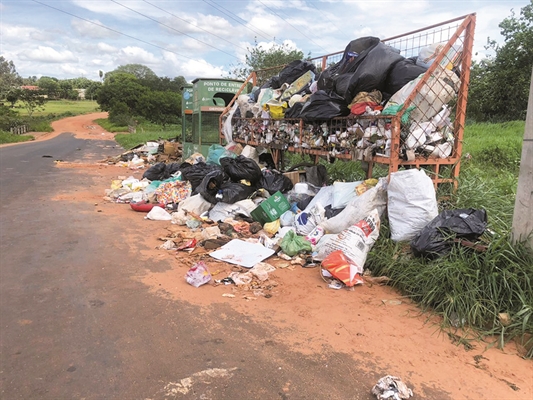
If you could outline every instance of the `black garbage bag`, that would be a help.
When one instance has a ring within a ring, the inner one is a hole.
[[[421,231],[411,242],[411,248],[416,256],[431,258],[436,258],[448,254],[454,243],[453,239],[457,238],[475,241],[484,233],[487,225],[487,215],[485,209],[476,209],[471,208],[467,209],[446,210],[442,212],[424,227]]]
[[[327,205],[329,206],[324,207],[325,212],[325,216],[328,220],[329,219],[334,217],[344,210],[345,207],[341,208],[333,209],[331,205]]]
[[[221,199],[217,199],[217,202],[220,202],[232,204],[239,201],[246,199],[252,195],[256,190],[255,186],[250,186],[236,182],[226,182],[221,185],[222,197]]]
[[[222,185],[226,182],[228,178],[226,174],[221,170],[215,170],[210,172],[205,176],[200,184],[196,189],[196,192],[200,194],[204,199],[213,204],[215,204],[221,200],[217,199],[217,195],[222,189]]]
[[[379,38],[375,37],[363,37],[351,41],[346,47],[343,57],[340,62],[324,70],[319,76],[317,84],[319,89],[324,90],[333,90],[345,99],[346,103],[349,104],[358,92],[365,91],[369,92],[375,89],[379,90],[383,92],[385,88],[385,83],[390,70],[398,61],[405,59],[397,50],[381,42]]]
[[[144,172],[142,177],[147,179],[151,181],[158,180],[164,180],[170,178],[174,174],[182,169],[182,164],[185,170],[185,166],[191,164],[185,163],[174,163],[166,164],[162,162],[154,165]]]
[[[300,114],[303,107],[305,103],[303,102],[296,102],[293,106],[286,110],[284,116],[286,118],[300,118]]]
[[[259,163],[265,165],[266,165],[267,168],[272,169],[276,169],[276,165],[273,158],[271,153],[269,152],[264,152],[259,155]]]
[[[391,96],[403,87],[404,85],[413,80],[426,71],[424,67],[417,65],[413,59],[409,58],[398,61],[393,67],[392,67],[388,74],[383,91]]]
[[[307,121],[311,121],[328,120],[335,117],[343,116],[347,116],[350,112],[344,99],[344,98],[333,92],[327,92],[323,90],[319,90],[311,95],[307,102],[304,105],[301,110],[299,117]]]
[[[308,71],[316,72],[316,68],[314,64],[308,61],[300,60],[295,60],[290,63],[285,67],[282,70],[277,76],[272,77],[269,81],[270,87],[277,89],[281,87],[284,83],[291,84],[297,79]]]
[[[211,172],[217,170],[223,170],[220,166],[216,164],[207,164],[204,162],[200,162],[182,170],[182,176],[183,180],[187,180],[191,183],[192,193],[195,194],[199,193],[196,190],[203,180],[206,175]]]
[[[364,59],[357,66],[355,70],[347,80],[345,74],[341,74],[337,79],[335,89],[338,94],[344,97],[348,103],[360,92],[364,91],[369,92],[376,89],[380,91],[385,91],[385,83],[390,71],[396,63],[405,58],[396,50],[391,47],[381,42],[370,50]]]
[[[164,175],[165,177],[166,164],[162,162],[156,164],[152,166],[144,172],[142,177],[151,181],[156,181],[163,180],[165,179]]]
[[[316,165],[309,167],[305,167],[306,175],[306,182],[314,186],[319,187],[326,186],[328,182],[327,170],[325,166],[321,164]]]
[[[352,40],[346,47],[341,60],[337,63],[329,67],[322,71],[317,80],[317,87],[321,90],[335,90],[337,76],[344,74],[352,74],[364,60],[368,53],[376,46],[380,43],[380,39],[376,37],[364,37],[358,39]]]
[[[282,193],[286,193],[293,188],[293,184],[291,180],[286,176],[278,172],[273,171],[269,170],[264,170],[257,186],[265,189],[272,195],[278,191]]]
[[[305,210],[312,200],[313,200],[314,196],[307,194],[298,194],[298,197],[297,206],[299,210]]]
[[[257,163],[253,159],[240,155],[235,158],[223,157],[219,159],[220,164],[225,173],[228,175],[233,182],[238,182],[242,180],[246,180],[254,184],[260,180],[262,176],[261,170]]]

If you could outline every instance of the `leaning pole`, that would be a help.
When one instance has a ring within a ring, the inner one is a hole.
[[[525,128],[521,158],[519,177],[513,217],[512,234],[512,238],[513,242],[526,241],[533,251],[533,70],[532,72]]]

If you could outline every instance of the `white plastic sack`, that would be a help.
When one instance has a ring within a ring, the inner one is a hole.
[[[245,199],[232,204],[225,203],[221,202],[217,203],[209,212],[209,218],[213,221],[223,221],[228,218],[233,218],[237,215],[243,215],[250,218],[250,213],[257,207],[253,200],[249,199]]]
[[[234,114],[239,106],[236,102],[228,113],[226,118],[223,124],[223,132],[226,142],[229,143],[233,141],[232,137],[233,133],[232,128],[232,119]]]
[[[321,240],[318,247],[318,254],[312,258],[320,261],[324,260],[329,254],[340,249],[350,261],[350,282],[356,274],[362,274],[368,253],[379,236],[380,222],[379,213],[377,209],[373,209],[367,216],[355,224],[344,230],[339,234],[327,237],[324,235],[325,241]]]
[[[423,227],[438,215],[438,209],[435,190],[432,181],[423,170],[412,169],[391,173],[388,188],[388,214],[391,232],[391,239],[395,241],[405,241],[413,239],[420,231]]]
[[[325,186],[320,189],[313,198],[307,206],[303,211],[308,212],[314,207],[318,204],[324,208],[325,208],[332,203],[333,193],[333,186]]]
[[[338,233],[359,221],[369,214],[374,208],[378,210],[380,216],[383,212],[387,204],[387,183],[386,178],[381,178],[376,186],[369,189],[360,195],[355,197],[345,208],[345,209],[335,216],[320,223],[319,225],[328,233]]]
[[[246,145],[243,149],[241,153],[241,155],[245,156],[245,157],[253,159],[258,165],[259,163],[259,155],[256,149],[256,148],[253,147],[249,145]]]
[[[324,220],[325,216],[325,210],[320,204],[316,204],[315,206],[308,211],[305,211],[297,215],[295,219],[294,226],[298,235],[305,236],[309,234],[314,230],[316,226]]]
[[[146,216],[145,219],[154,220],[168,220],[168,221],[172,220],[172,216],[165,210],[162,208],[158,206],[154,206]]]
[[[364,181],[359,181],[355,182],[334,182],[333,185],[332,201],[331,205],[332,209],[337,209],[346,207],[351,200],[356,196],[355,188]]]
[[[460,79],[455,73],[450,70],[441,68],[437,68],[425,84],[421,86],[420,90],[411,103],[415,108],[410,115],[411,122],[420,122],[429,120],[440,112],[444,104],[448,103],[456,96],[460,83]],[[392,96],[386,104],[385,109],[390,106],[403,104],[420,81],[424,74],[422,74],[406,84]]]
[[[213,205],[209,202],[204,199],[200,194],[196,194],[198,195],[191,196],[186,199],[182,201],[178,204],[178,211],[190,212],[195,214],[200,215],[209,210],[210,210]]]
[[[294,213],[290,210],[288,210],[280,216],[280,225],[283,227],[292,227],[294,224],[296,214]]]

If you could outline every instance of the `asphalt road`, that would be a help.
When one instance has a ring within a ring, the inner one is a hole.
[[[223,306],[217,306],[207,315],[189,304],[156,296],[132,277],[144,267],[119,240],[125,227],[101,223],[83,202],[49,201],[52,197],[75,187],[90,188],[91,179],[71,169],[54,167],[54,160],[85,161],[101,159],[106,155],[119,153],[114,143],[74,139],[71,134],[63,134],[51,140],[0,148],[0,352],[0,399],[345,399],[372,399],[369,390],[379,377],[371,372],[371,365],[357,365],[349,355],[328,350],[308,356],[291,350],[283,341],[272,339],[273,327],[256,324],[250,317]],[[149,268],[164,269],[168,267],[155,261]]]

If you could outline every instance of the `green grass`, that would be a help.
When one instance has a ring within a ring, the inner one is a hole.
[[[138,145],[152,140],[177,138],[177,136],[181,137],[181,126],[177,125],[168,126],[163,129],[162,127],[150,124],[142,124],[137,127],[136,133],[119,133],[115,135],[115,139],[120,145],[126,149],[129,149]]]
[[[112,133],[121,132],[128,132],[128,126],[122,126],[113,124],[115,123],[110,122],[108,118],[101,118],[95,120],[96,123],[109,132],[114,132]]]
[[[467,125],[465,128],[463,144],[463,155],[469,154],[474,161],[484,165],[484,167],[494,167],[498,169],[502,168],[517,171],[519,167],[521,154],[521,149],[525,125],[525,121],[514,121],[503,123],[483,123]]]
[[[44,116],[48,116],[50,115],[62,117],[66,113],[70,114],[66,116],[71,116],[95,112],[99,112],[97,101],[85,100],[74,101],[66,100],[51,100],[46,102],[43,109],[34,111],[33,117]],[[20,102],[15,105],[15,110],[17,110],[21,116],[29,116],[27,111]]]
[[[34,137],[30,135],[16,135],[9,133],[11,132],[0,131],[0,144],[11,143],[25,142],[26,141],[34,140]]]

